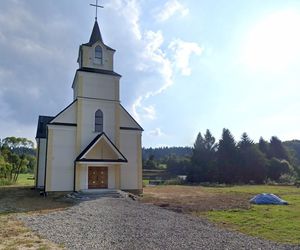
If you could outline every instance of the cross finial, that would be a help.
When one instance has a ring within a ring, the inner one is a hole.
[[[102,6],[98,5],[98,0],[96,0],[96,4],[90,4],[90,5],[95,7],[96,11],[95,19],[97,22],[97,12],[98,8],[105,8]]]

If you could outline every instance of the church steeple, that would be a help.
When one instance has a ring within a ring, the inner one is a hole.
[[[97,42],[100,41],[102,44],[103,42],[101,34],[97,20],[96,19],[94,25],[90,39],[88,44],[91,45],[92,45]]]

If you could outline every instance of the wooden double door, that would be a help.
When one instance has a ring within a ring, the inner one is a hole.
[[[108,188],[108,168],[106,167],[88,167],[88,188],[91,189],[95,189]]]

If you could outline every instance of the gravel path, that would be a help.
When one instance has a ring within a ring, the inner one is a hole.
[[[280,245],[248,236],[242,234],[221,229],[203,219],[177,213],[153,206],[122,198],[118,199],[114,198],[103,198],[99,199],[81,202],[80,204],[65,210],[42,215],[28,216],[21,217],[25,224],[41,235],[56,243],[61,243],[69,249],[140,249],[232,249],[300,249],[300,246],[296,247]]]

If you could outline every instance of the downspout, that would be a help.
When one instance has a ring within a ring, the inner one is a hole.
[[[44,182],[44,195],[45,197],[47,193],[46,188],[46,183],[47,169],[47,165],[48,149],[48,127],[46,124],[46,150],[45,163],[45,167]]]
[[[76,160],[74,160],[74,175],[73,188],[73,192],[76,192]]]
[[[39,158],[40,152],[40,140],[41,139],[37,138],[37,155],[36,170],[36,176],[35,180],[36,178],[36,183],[35,187],[37,190],[38,186],[38,182],[39,170],[40,165],[39,164],[39,160],[40,156]]]

